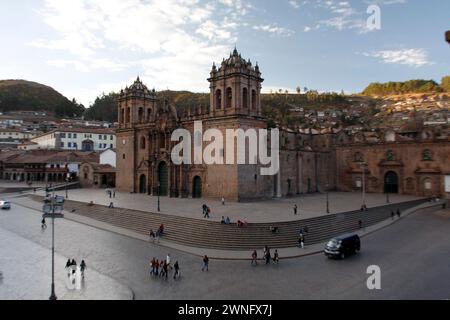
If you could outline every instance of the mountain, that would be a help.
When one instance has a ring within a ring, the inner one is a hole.
[[[362,93],[364,95],[377,95],[381,96],[390,95],[406,94],[415,93],[435,93],[447,91],[450,91],[450,76],[442,77],[442,81],[440,85],[433,80],[411,80],[403,82],[372,83],[367,86]]]
[[[48,86],[34,82],[22,80],[0,80],[0,112],[15,111],[46,111],[53,114],[58,117],[80,117],[85,111],[85,107],[77,103],[75,99],[71,101],[55,90]]]

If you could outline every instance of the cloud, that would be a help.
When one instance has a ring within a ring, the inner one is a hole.
[[[244,17],[252,7],[239,0],[166,0],[162,1],[156,0],[45,0],[44,5],[39,11],[44,23],[55,31],[55,35],[39,38],[28,44],[34,47],[53,51],[53,59],[46,61],[48,65],[60,68],[71,68],[76,71],[87,73],[100,70],[107,72],[123,71],[132,66],[134,70],[139,70],[145,80],[152,81],[147,85],[199,91],[206,91],[208,87],[205,79],[213,60],[218,61],[225,55],[237,40],[237,30],[243,23]],[[199,81],[192,81],[193,75],[202,75]]]
[[[425,49],[419,48],[414,49],[388,50],[380,51],[376,51],[368,53],[363,53],[363,55],[380,59],[383,63],[392,64],[398,64],[411,66],[415,67],[419,67],[432,64],[434,63],[428,60],[428,54]]]
[[[293,8],[297,9],[300,8],[300,4],[299,1],[294,0],[290,0],[289,2],[289,6],[290,4]]]
[[[267,24],[265,25],[256,25],[252,27],[255,30],[267,32],[269,33],[287,37],[292,35],[296,32],[292,30],[286,28],[280,27],[274,24]]]

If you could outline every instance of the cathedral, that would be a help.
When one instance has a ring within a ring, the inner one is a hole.
[[[280,172],[274,176],[260,176],[260,164],[218,164],[210,165],[188,164],[174,165],[171,159],[171,151],[177,142],[171,141],[172,131],[182,128],[194,133],[194,122],[202,121],[204,131],[210,128],[219,129],[225,135],[226,129],[268,129],[268,119],[262,116],[260,96],[263,80],[258,64],[254,65],[250,60],[245,60],[235,49],[228,58],[223,60],[220,66],[213,64],[209,79],[210,89],[210,106],[200,106],[183,110],[166,99],[157,100],[155,90],[149,90],[139,78],[129,87],[121,91],[118,100],[119,127],[117,131],[117,186],[120,191],[174,197],[212,198],[219,199],[223,197],[230,201],[241,201],[262,198],[279,197],[314,191],[334,186],[335,181],[329,173],[334,171],[333,161],[328,142],[324,141],[319,142],[325,147],[315,150],[316,139],[312,135],[286,132],[281,132]]]
[[[364,186],[367,192],[390,193],[400,193],[426,197],[435,195],[450,198],[450,130],[412,129],[362,132],[356,133],[344,129],[300,130],[280,128],[279,143],[279,173],[272,176],[260,175],[261,164],[185,164],[177,165],[172,162],[171,151],[179,142],[171,141],[172,133],[178,129],[186,129],[193,136],[196,121],[202,121],[203,130],[218,129],[224,137],[226,129],[268,129],[269,121],[262,113],[260,96],[263,80],[258,64],[254,65],[248,60],[243,59],[236,49],[219,66],[213,65],[208,79],[210,86],[210,105],[181,108],[165,98],[156,99],[156,91],[147,88],[138,77],[133,85],[121,91],[118,100],[117,159],[116,184],[119,191],[171,197],[225,199],[229,201],[243,201],[292,196],[330,190],[361,192]],[[226,150],[220,150],[224,158]]]

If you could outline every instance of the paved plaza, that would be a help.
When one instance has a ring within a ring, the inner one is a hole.
[[[201,272],[201,258],[175,249],[167,248],[65,219],[57,220],[56,233],[57,273],[57,295],[62,299],[76,298],[64,292],[63,267],[67,257],[85,258],[89,268],[86,279],[88,288],[95,290],[85,297],[97,299],[109,298],[126,299],[130,298],[125,288],[132,288],[136,299],[211,299],[216,300],[241,299],[450,299],[449,277],[448,254],[450,247],[450,211],[431,212],[427,211],[410,215],[389,226],[363,238],[361,253],[343,261],[327,259],[321,254],[295,259],[282,260],[279,265],[265,265],[261,263],[253,268],[248,261],[211,260],[209,273]],[[40,217],[37,211],[13,205],[12,211],[0,211],[1,244],[0,249],[0,267],[4,272],[4,279],[0,286],[1,298],[16,299],[48,299],[50,286],[50,228],[43,234],[40,228]],[[151,278],[149,274],[149,262],[152,257],[163,258],[168,254],[180,263],[182,278],[177,281]],[[380,265],[382,272],[382,290],[369,291],[366,286],[368,265]],[[35,280],[35,274],[44,279],[28,283],[27,278]],[[44,251],[35,256],[36,249]],[[13,265],[17,271],[11,270]],[[108,278],[115,279],[111,283]]]
[[[297,197],[249,202],[225,202],[225,206],[219,201],[204,199],[185,199],[164,197],[160,198],[161,213],[193,218],[202,219],[202,205],[207,204],[211,209],[211,220],[220,221],[222,216],[229,217],[234,223],[238,220],[245,220],[250,223],[291,221],[326,215],[326,194],[311,194]],[[108,206],[112,201],[116,207],[152,212],[157,212],[157,197],[146,195],[115,192],[117,197],[110,199],[105,189],[76,189],[68,191],[69,199],[88,203],[92,201],[97,204]],[[329,194],[330,213],[346,212],[360,209],[362,202],[362,193],[333,192]],[[382,194],[366,194],[366,203],[368,207],[382,206],[386,204],[386,196]],[[394,194],[389,196],[391,203],[396,203],[419,199],[418,197]],[[294,215],[293,207],[296,203],[298,207],[298,214]],[[56,192],[59,195],[65,196],[65,190]],[[37,194],[44,195],[43,191]]]

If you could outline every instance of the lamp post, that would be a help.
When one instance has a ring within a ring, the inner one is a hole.
[[[58,300],[55,292],[54,275],[54,252],[55,230],[55,218],[62,218],[64,217],[62,213],[63,209],[62,204],[55,203],[54,189],[53,192],[50,202],[45,203],[43,209],[44,215],[43,213],[43,218],[52,218],[52,273],[51,294],[48,300]]]
[[[326,211],[329,215],[330,212],[329,205],[329,186],[330,185],[326,184]]]
[[[365,162],[361,162],[362,176],[362,205],[364,209],[366,206],[366,198],[365,193],[366,189],[365,182],[365,172],[367,168],[367,164]]]
[[[157,189],[157,194],[158,198],[157,203],[158,207],[157,209],[159,213],[160,211],[160,182],[158,182]]]

